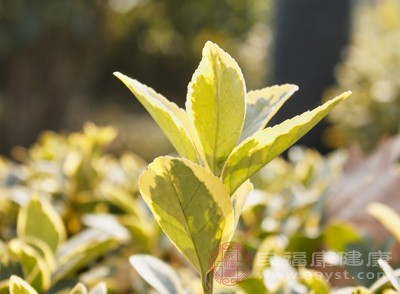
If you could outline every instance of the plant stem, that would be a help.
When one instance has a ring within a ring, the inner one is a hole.
[[[204,294],[212,294],[213,292],[213,288],[214,274],[214,270],[210,270],[212,271],[208,272],[204,278],[202,278],[202,283]]]

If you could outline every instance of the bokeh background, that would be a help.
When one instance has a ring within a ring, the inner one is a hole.
[[[111,74],[115,71],[121,71],[149,85],[170,99],[182,105],[185,99],[187,84],[201,57],[201,48],[208,39],[216,42],[236,59],[243,70],[249,90],[279,83],[297,83],[301,89],[282,111],[274,123],[319,105],[323,90],[334,83],[334,69],[336,64],[343,59],[344,50],[350,39],[352,2],[348,0],[330,1],[306,0],[297,1],[249,0],[200,1],[121,0],[48,0],[38,1],[16,0],[0,0],[0,153],[9,155],[14,146],[30,146],[42,130],[77,130],[88,120],[98,123],[117,126],[121,131],[114,147],[118,149],[128,148],[148,159],[171,150],[170,145],[129,93]],[[320,143],[321,127],[302,140],[303,144],[326,151],[327,146]]]
[[[232,53],[242,66],[252,87],[265,84],[268,69],[267,56],[271,38],[270,17],[271,1],[254,0],[250,1],[211,1],[107,0],[85,1],[81,0],[15,1],[1,1],[0,10],[0,88],[1,152],[8,154],[14,145],[29,146],[44,129],[60,130],[81,128],[83,121],[92,120],[99,123],[126,126],[129,138],[120,139],[127,144],[125,140],[135,141],[138,136],[144,135],[150,140],[157,140],[161,133],[139,115],[144,110],[112,74],[117,69],[151,86],[179,104],[184,102],[188,82],[201,57],[201,49],[207,40],[212,40]],[[145,139],[139,144],[129,144],[130,148],[148,150],[149,146],[170,149],[163,138],[159,144],[147,144]],[[151,157],[151,149],[149,154],[142,154],[147,158]]]

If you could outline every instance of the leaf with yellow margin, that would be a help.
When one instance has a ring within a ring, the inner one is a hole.
[[[219,175],[226,159],[232,150],[237,144],[241,134],[244,121],[245,111],[245,84],[242,73],[238,65],[232,57],[212,42],[208,42],[204,45],[202,59],[191,80],[188,87],[188,94],[186,104],[186,111],[191,119],[196,130],[204,151],[205,157],[211,170],[215,175]]]
[[[393,234],[400,243],[400,215],[394,210],[390,207],[384,204],[376,202],[372,202],[374,203],[370,203],[367,207],[367,212],[373,216],[383,224],[386,228],[388,230]]]
[[[9,284],[9,290],[10,294],[37,294],[37,291],[24,280],[21,278],[17,276],[13,275],[14,276],[11,276]]]
[[[175,103],[171,102],[160,94],[156,92],[151,88],[116,71],[114,75],[120,79],[130,90],[145,108],[161,128],[175,149],[181,156],[186,158],[195,162],[200,162],[200,151],[196,148],[194,132],[193,128],[184,110],[178,107]]]
[[[235,192],[231,197],[232,204],[234,213],[234,227],[236,228],[237,225],[242,211],[247,199],[249,195],[252,191],[253,190],[253,186],[249,179],[247,181],[242,184]]]
[[[281,107],[293,94],[299,88],[295,85],[286,84],[282,85],[278,85],[264,88],[259,90],[251,91],[246,94],[246,114],[243,129],[240,140],[240,142],[251,136],[258,131],[263,129],[269,121]]]
[[[10,240],[9,246],[9,251],[14,258],[16,258],[21,265],[23,271],[26,279],[36,290],[41,291],[47,290],[50,286],[51,280],[51,272],[42,256],[32,247],[26,243],[22,241],[17,239]]]
[[[176,272],[170,266],[159,259],[150,255],[142,254],[131,255],[129,259],[130,263],[135,269],[141,277],[153,287],[158,293],[163,294],[181,294],[185,293],[182,286],[178,276]]]
[[[86,286],[81,283],[77,283],[79,284],[76,284],[74,288],[68,293],[70,294],[87,294],[88,292]]]
[[[57,249],[60,243],[64,241],[66,237],[66,231],[62,220],[59,214],[55,210],[50,203],[46,200],[33,197],[26,207],[22,207],[18,215],[17,228],[18,236],[19,238],[34,237],[47,243],[54,253]]]
[[[233,233],[233,217],[232,204],[225,187],[221,181],[204,168],[185,159],[166,157],[159,157],[152,162],[140,177],[139,185],[142,196],[165,233],[180,251],[193,265],[204,278],[209,271],[209,259],[213,251],[223,242],[227,242]]]
[[[245,140],[235,148],[229,156],[224,167],[222,174],[222,178],[224,183],[228,188],[229,193],[233,193],[238,187],[252,175],[288,148],[309,131],[315,125],[321,120],[339,103],[349,96],[351,92],[346,92],[339,96],[312,110],[304,113],[291,119],[287,120],[276,126],[259,131],[254,135]]]

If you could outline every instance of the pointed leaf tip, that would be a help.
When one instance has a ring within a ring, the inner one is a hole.
[[[226,159],[239,140],[243,126],[246,106],[245,103],[245,84],[242,72],[234,59],[227,53],[212,42],[207,42],[203,49],[202,59],[189,84],[186,105],[186,111],[196,130],[208,165],[215,175],[219,175]]]
[[[87,294],[87,289],[83,284],[79,282],[79,283],[75,285],[75,287],[68,293],[71,294]]]
[[[10,277],[9,290],[10,294],[37,294],[37,292],[31,285],[21,278],[17,276],[13,275]]]
[[[280,124],[260,131],[245,140],[235,148],[229,156],[225,164],[222,174],[223,181],[228,188],[229,193],[233,193],[238,187],[252,175],[268,163],[277,156],[287,149],[304,135],[321,120],[339,103],[348,97],[351,92],[346,92],[311,111],[306,112],[291,119],[286,120]]]
[[[195,162],[199,162],[199,151],[195,145],[195,138],[192,137],[193,128],[184,110],[178,107],[175,103],[171,102],[153,89],[123,74],[117,72],[113,74],[120,79],[128,88],[145,108],[162,130],[173,146],[181,156],[189,159]]]
[[[246,114],[242,134],[241,132],[240,142],[243,141],[265,127],[270,120],[288,99],[298,90],[298,86],[290,84],[284,84],[264,88],[259,90],[249,91],[246,95]]]

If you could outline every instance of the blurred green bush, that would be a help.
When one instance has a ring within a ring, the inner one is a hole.
[[[331,96],[333,91],[338,93],[346,89],[351,89],[353,93],[352,98],[341,105],[331,113],[330,120],[334,126],[327,132],[327,140],[332,147],[346,146],[352,143],[358,144],[367,152],[372,151],[382,138],[399,133],[400,101],[400,1],[396,0],[373,1],[373,4],[359,3],[355,12],[353,38],[343,63],[337,68],[337,78],[338,86],[328,91],[327,97]]]
[[[251,88],[259,87],[265,84],[268,66],[267,57],[271,35],[268,25],[270,17],[270,1],[252,0],[195,1],[127,0],[74,0],[70,1],[56,0],[32,1],[20,0],[0,1],[0,87],[0,130],[2,137],[0,144],[0,153],[8,153],[14,145],[29,146],[41,131],[50,129],[58,131],[63,127],[78,129],[84,121],[101,107],[109,108],[117,100],[120,107],[119,112],[127,112],[121,105],[132,105],[132,101],[127,99],[123,88],[112,79],[110,73],[118,69],[145,82],[154,86],[167,96],[178,102],[184,102],[187,79],[196,67],[203,44],[210,39],[222,45],[231,52],[240,63]],[[141,110],[138,104],[134,104],[133,111]]]
[[[1,280],[7,279],[11,274],[24,276],[34,287],[38,291],[71,288],[76,284],[79,276],[84,276],[84,280],[87,285],[93,286],[103,278],[120,275],[124,263],[128,264],[127,258],[132,252],[157,252],[156,246],[159,239],[159,232],[138,194],[138,177],[145,166],[145,162],[133,153],[125,153],[118,158],[107,153],[107,148],[116,136],[116,130],[109,127],[101,128],[89,123],[84,126],[83,132],[61,135],[51,132],[43,133],[36,144],[29,149],[17,149],[15,153],[20,162],[13,162],[1,157],[0,172],[0,241],[1,251],[0,262]],[[128,280],[126,284],[111,283],[108,287],[122,289],[129,286]],[[119,248],[119,255],[112,254],[116,248],[126,243],[130,244],[128,248]],[[32,267],[32,259],[38,267]],[[130,243],[131,238],[136,241]]]
[[[107,148],[116,135],[116,130],[108,127],[98,127],[90,123],[85,125],[82,132],[61,135],[53,132],[44,132],[30,149],[17,148],[14,153],[17,162],[1,157],[0,162],[0,293],[9,293],[9,282],[13,288],[30,288],[17,277],[22,278],[40,293],[67,293],[88,288],[95,293],[149,293],[151,288],[138,275],[148,278],[147,274],[140,270],[144,267],[163,269],[168,279],[179,277],[180,286],[196,294],[201,283],[194,273],[187,269],[187,263],[163,235],[138,194],[138,177],[145,167],[145,162],[132,153],[125,153],[118,157],[111,155]],[[329,281],[318,272],[318,268],[292,267],[284,258],[287,253],[304,252],[308,255],[325,250],[339,254],[349,250],[363,250],[368,253],[384,248],[376,245],[350,225],[343,222],[327,222],[325,218],[326,193],[328,188],[341,173],[347,155],[342,152],[323,157],[314,151],[297,147],[290,150],[288,162],[278,157],[252,178],[255,188],[246,205],[234,241],[244,246],[253,257],[252,273],[248,279],[233,287],[216,287],[216,293],[279,293],[286,291],[293,293],[326,293],[334,291]],[[397,237],[399,216],[393,211],[382,205],[374,204],[367,210],[377,218]],[[391,275],[386,266],[385,275],[371,286],[372,291],[387,291],[394,287],[387,279]],[[343,288],[344,293],[372,293],[366,288]],[[131,254],[140,266],[136,274],[128,260]],[[369,272],[372,268],[358,267],[351,274],[356,275],[357,271]],[[272,278],[277,272],[293,278]],[[148,258],[148,254],[163,259]]]

